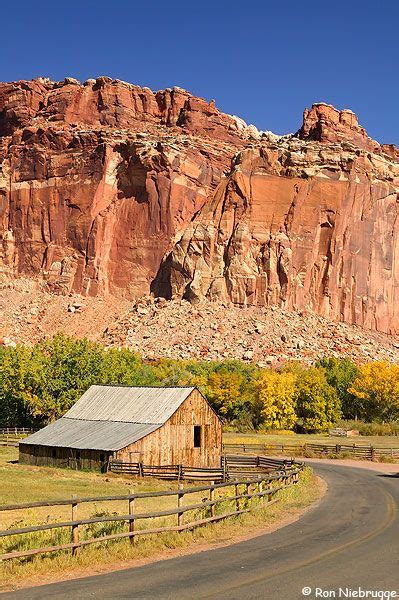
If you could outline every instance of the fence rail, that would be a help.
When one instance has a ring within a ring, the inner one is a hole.
[[[263,501],[258,505],[250,505],[251,499],[265,500],[271,504],[276,493],[284,487],[296,484],[303,466],[299,466],[255,479],[245,479],[188,488],[184,488],[180,485],[178,489],[155,492],[130,493],[126,495],[78,498],[74,496],[70,499],[65,499],[0,506],[0,511],[12,511],[51,506],[69,505],[71,509],[71,520],[10,529],[0,531],[0,538],[23,535],[58,529],[70,528],[70,542],[62,544],[9,552],[0,555],[0,561],[69,549],[74,555],[79,548],[89,544],[127,538],[133,543],[138,536],[193,529],[202,525],[245,513],[264,506]],[[124,514],[78,518],[78,506],[83,503],[113,501],[126,501],[128,511]],[[80,534],[82,526],[100,523],[114,523],[127,524],[127,531],[83,539]],[[175,506],[163,510],[147,512],[136,512],[135,501],[139,499],[158,498],[163,496],[171,496],[176,498],[177,502]],[[177,523],[169,525],[150,528],[136,529],[138,521],[177,516]],[[200,502],[184,504],[185,497],[199,492],[207,492],[207,497]],[[194,514],[188,522],[184,522],[184,516],[191,511],[198,511],[205,514]],[[234,503],[234,509],[230,506],[222,508],[223,503]],[[216,512],[219,506],[223,509],[221,513]],[[224,495],[231,490],[232,494]],[[217,491],[222,494],[217,496]]]
[[[228,444],[224,444],[223,448],[225,452],[231,452],[247,454],[254,454],[260,452],[267,454],[273,453],[280,454],[288,454],[292,456],[300,456],[308,452],[321,455],[327,455],[331,454],[336,455],[344,453],[353,455],[366,460],[372,460],[384,457],[395,459],[399,459],[399,448],[385,448],[368,445],[346,444],[342,443],[334,444],[315,443],[295,444]]]
[[[189,480],[218,481],[224,481],[225,477],[225,473],[223,468],[215,469],[201,468],[197,468],[181,465],[174,465],[152,466],[146,465],[141,462],[132,463],[113,460],[109,464],[109,471],[117,473],[123,473],[143,477],[150,476],[165,479]]]
[[[148,466],[139,461],[135,463],[118,461],[110,461],[109,466],[109,470],[116,473],[122,473],[142,477],[151,476],[164,479],[170,479],[198,481],[207,481],[222,482],[228,479],[246,476],[257,475],[260,471],[267,472],[278,469],[284,469],[295,464],[292,460],[285,460],[271,459],[263,456],[241,455],[229,455],[225,454],[222,458],[222,464],[221,468],[199,468],[181,465]]]
[[[0,428],[0,445],[7,446],[18,446],[19,441],[24,437],[34,432],[35,430],[31,428],[26,428],[8,427],[6,428]]]

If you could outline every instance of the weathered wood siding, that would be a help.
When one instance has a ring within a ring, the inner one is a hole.
[[[130,462],[142,462],[148,465],[162,465],[181,464],[189,466],[217,468],[221,464],[222,441],[222,427],[219,419],[198,390],[194,390],[186,399],[176,412],[166,423],[157,430],[114,454],[117,459]],[[194,425],[201,426],[201,444],[199,448],[194,447]]]
[[[52,447],[48,446],[32,445],[19,443],[19,463],[41,466],[48,466],[66,468],[94,470],[105,471],[108,460],[112,452],[96,450],[78,450],[70,448]]]

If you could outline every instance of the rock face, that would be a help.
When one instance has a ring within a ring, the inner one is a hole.
[[[165,262],[165,268],[170,271],[171,294],[180,294],[190,299],[203,298],[229,300],[236,304],[265,306],[275,305],[294,310],[309,309],[332,319],[362,325],[372,329],[394,333],[399,328],[399,237],[397,167],[386,158],[339,146],[326,146],[294,139],[277,145],[244,150],[237,156],[232,173],[220,183],[211,202],[206,204],[186,230]]]
[[[4,84],[0,89],[0,192],[1,196],[0,229],[0,267],[4,276],[21,274],[45,277],[50,288],[59,291],[76,291],[91,295],[122,292],[133,297],[147,291],[173,236],[190,221],[216,186],[238,148],[243,147],[249,135],[239,120],[219,112],[214,106],[177,88],[156,93],[131,85],[101,77],[81,85],[71,78],[59,83],[42,80]]]
[[[158,92],[102,77],[81,84],[71,78],[59,83],[44,79],[0,85],[0,275],[5,279],[21,275],[45,279],[49,291],[94,295],[113,294],[132,298],[150,292],[169,298],[176,295],[193,300],[210,299],[242,305],[276,306],[297,310],[309,309],[333,320],[341,320],[392,334],[399,331],[399,234],[398,205],[399,155],[396,146],[382,146],[369,138],[352,111],[339,111],[329,105],[317,104],[305,111],[303,125],[295,135],[279,137],[246,125],[242,120],[222,113],[209,103],[177,87]]]

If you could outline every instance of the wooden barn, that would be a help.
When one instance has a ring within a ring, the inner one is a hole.
[[[110,459],[143,463],[151,466],[180,464],[195,467],[219,468],[221,462],[222,440],[221,422],[200,392],[195,387],[136,387],[105,385],[92,385],[63,417],[24,439],[19,443],[19,459],[22,463],[83,469],[105,470]]]

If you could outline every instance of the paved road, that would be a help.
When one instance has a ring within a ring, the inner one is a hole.
[[[112,573],[33,588],[3,595],[2,600],[86,599],[183,600],[218,599],[225,600],[292,600],[315,597],[315,587],[334,591],[339,598],[339,588],[371,590],[399,590],[399,521],[397,509],[399,502],[399,475],[383,475],[370,471],[333,465],[316,464],[314,469],[328,482],[329,490],[320,504],[298,521],[269,535],[265,535],[231,546]],[[301,591],[304,586],[312,587],[312,593],[305,597]]]

